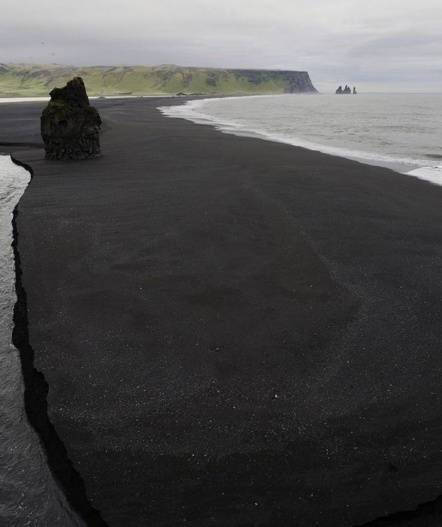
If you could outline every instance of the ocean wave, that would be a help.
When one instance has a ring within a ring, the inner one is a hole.
[[[162,107],[157,108],[165,115],[172,118],[181,118],[189,120],[197,124],[210,125],[222,132],[242,136],[257,137],[265,140],[287,144],[304,148],[377,166],[382,166],[393,169],[403,174],[415,176],[441,185],[440,179],[437,175],[441,167],[428,167],[428,159],[419,159],[411,157],[390,155],[378,152],[369,152],[352,148],[348,148],[322,144],[302,138],[291,133],[287,134],[263,129],[248,123],[211,115],[203,110],[215,102],[239,99],[270,98],[275,98],[275,96],[247,96],[245,97],[232,97],[203,99],[188,101],[183,105]]]

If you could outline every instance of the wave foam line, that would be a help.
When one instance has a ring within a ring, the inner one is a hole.
[[[368,164],[385,166],[389,167],[402,165],[409,168],[397,170],[402,174],[414,176],[438,185],[442,185],[442,166],[428,166],[428,160],[421,160],[409,158],[396,157],[356,150],[352,150],[315,143],[292,135],[289,136],[270,132],[266,130],[249,127],[239,122],[212,116],[201,111],[201,108],[215,101],[235,99],[240,97],[227,97],[223,98],[202,99],[187,101],[184,105],[160,107],[157,109],[170,118],[180,118],[189,120],[197,124],[211,125],[221,132],[236,135],[244,135],[304,148],[314,151],[358,161]],[[267,96],[245,96],[246,99]],[[415,166],[415,169],[410,170],[410,166]]]

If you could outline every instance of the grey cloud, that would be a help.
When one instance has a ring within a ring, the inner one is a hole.
[[[314,81],[321,83],[340,81],[386,85],[409,85],[413,90],[415,80],[434,89],[442,89],[441,61],[442,41],[439,35],[442,24],[442,5],[439,0],[422,0],[418,3],[410,0],[334,0],[225,0],[221,2],[216,0],[77,0],[75,4],[66,0],[29,0],[25,9],[17,2],[3,6],[0,27],[1,62],[54,62],[81,65],[106,64],[153,64],[168,63],[203,66],[308,69]]]

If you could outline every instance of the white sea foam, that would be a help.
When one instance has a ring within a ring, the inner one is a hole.
[[[14,164],[9,156],[0,156],[0,267],[1,271],[0,276],[0,345],[1,349],[7,348],[10,344],[10,340],[12,328],[12,318],[13,306],[15,302],[15,292],[14,288],[15,278],[13,251],[11,246],[12,240],[12,219],[13,209],[28,183],[30,178],[29,173],[24,169]]]
[[[430,101],[419,123],[419,114],[413,115],[417,100],[384,96],[371,97],[299,96],[262,96],[215,98],[190,101],[183,105],[158,108],[162,113],[170,117],[187,119],[199,124],[211,125],[225,133],[251,136],[301,147],[370,164],[391,168],[404,174],[413,175],[440,185],[440,166],[429,166],[429,161],[424,148],[414,147],[410,142],[427,141],[429,149],[442,153],[440,145],[431,143],[434,134],[442,129],[442,119],[430,123],[431,105],[435,101]],[[419,130],[425,128],[425,137],[419,135]],[[423,99],[428,102],[429,96],[414,96]],[[442,98],[435,97],[436,104],[440,105]],[[430,134],[429,124],[436,128]],[[409,129],[417,131],[410,136]]]
[[[422,167],[408,172],[407,174],[414,176],[420,179],[426,180],[438,185],[442,185],[442,165],[438,166],[430,167]]]

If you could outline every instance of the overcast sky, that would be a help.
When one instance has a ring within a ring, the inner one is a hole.
[[[378,89],[442,91],[442,0],[75,0],[43,0],[22,2],[6,0],[2,5],[0,15],[0,62],[27,62],[90,65],[140,64],[153,65],[165,63],[201,66],[309,70],[314,84],[326,89],[345,82]]]

